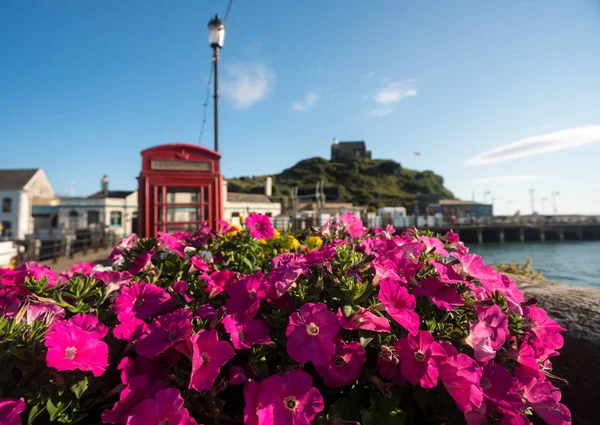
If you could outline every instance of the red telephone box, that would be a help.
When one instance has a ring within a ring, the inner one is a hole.
[[[142,151],[142,170],[138,178],[139,184],[138,195],[139,211],[138,234],[143,237],[151,237],[156,235],[158,231],[172,232],[187,231],[192,232],[207,221],[213,228],[216,221],[222,217],[223,204],[222,195],[222,176],[220,170],[220,154],[204,147],[187,144],[165,144]]]

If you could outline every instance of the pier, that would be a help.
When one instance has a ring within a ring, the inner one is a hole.
[[[429,227],[429,229],[437,233],[443,234],[451,229],[458,234],[461,240],[466,243],[507,242],[535,242],[558,241],[573,241],[596,240],[600,239],[600,223],[582,223],[578,224],[558,223],[541,224],[523,223],[493,223],[475,224],[456,224],[452,225],[448,224]]]

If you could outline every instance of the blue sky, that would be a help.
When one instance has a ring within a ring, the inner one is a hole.
[[[226,177],[275,173],[311,156],[329,157],[331,139],[366,141],[375,158],[392,158],[408,168],[430,169],[444,176],[446,185],[460,198],[482,200],[487,189],[495,199],[495,212],[515,211],[530,212],[529,188],[535,187],[536,209],[551,212],[551,192],[557,191],[558,212],[600,213],[600,1],[559,0],[494,2],[466,1],[404,2],[393,1],[257,2],[234,0],[221,59],[221,137],[222,167]],[[224,13],[227,1],[112,1],[106,2],[6,0],[0,3],[0,164],[1,168],[44,167],[58,193],[67,194],[73,181],[78,196],[98,190],[102,174],[110,175],[112,189],[135,189],[141,161],[139,152],[147,147],[170,142],[198,143],[211,53],[208,45],[206,23],[215,12]],[[202,145],[213,147],[211,106]]]

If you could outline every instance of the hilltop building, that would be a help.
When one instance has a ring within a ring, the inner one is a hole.
[[[337,162],[342,161],[346,158],[356,157],[365,158],[371,158],[371,151],[366,150],[366,145],[365,141],[338,141],[335,137],[331,147],[331,161]]]

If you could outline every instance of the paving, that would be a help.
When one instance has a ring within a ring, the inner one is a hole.
[[[107,259],[112,249],[113,248],[107,248],[105,249],[98,249],[97,252],[91,249],[87,251],[87,254],[79,253],[75,254],[73,258],[63,257],[58,258],[56,263],[52,260],[45,260],[40,263],[50,266],[55,271],[59,273],[66,270],[70,269],[73,265],[84,262],[89,263],[94,263],[107,265]]]

